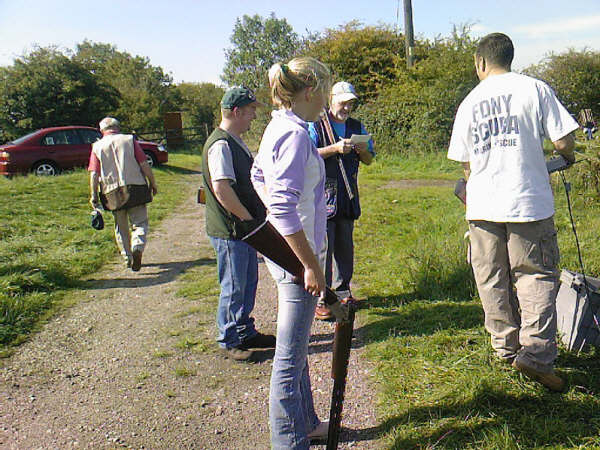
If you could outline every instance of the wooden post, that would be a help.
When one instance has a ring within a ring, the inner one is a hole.
[[[404,10],[405,32],[405,44],[406,56],[407,68],[411,68],[414,63],[414,35],[412,13],[412,5],[411,0],[404,0]]]

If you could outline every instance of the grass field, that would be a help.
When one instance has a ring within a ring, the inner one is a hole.
[[[65,292],[78,287],[82,276],[92,273],[117,255],[112,232],[113,222],[111,213],[104,214],[106,224],[104,231],[95,231],[90,225],[89,187],[87,171],[81,169],[55,177],[41,178],[31,176],[0,179],[0,346],[18,343],[41,321],[61,307]],[[199,167],[200,156],[189,154],[171,153],[169,164],[154,170],[160,192],[149,207],[149,219],[152,228],[184,198],[182,186]]]
[[[375,362],[376,406],[382,420],[378,430],[387,448],[400,449],[427,448],[461,449],[600,448],[600,365],[597,352],[575,355],[561,350],[556,364],[569,383],[569,390],[562,394],[551,393],[494,359],[483,324],[483,315],[466,258],[464,207],[453,196],[451,183],[408,188],[396,183],[400,179],[454,180],[462,175],[458,164],[447,161],[442,153],[425,158],[399,158],[380,154],[372,166],[361,168],[362,217],[355,226],[356,254],[355,280],[359,296],[368,298],[368,308],[360,312],[366,338],[367,356]],[[90,228],[86,172],[79,171],[54,178],[20,178],[0,181],[0,343],[18,343],[47,315],[64,305],[65,292],[76,292],[80,279],[117,255],[110,231],[98,232]],[[600,207],[588,188],[584,193],[578,166],[566,174],[577,181],[573,186],[573,209],[588,275],[600,275],[600,250],[595,232],[600,226]],[[151,223],[155,224],[183,199],[181,187],[190,171],[199,168],[198,155],[171,154],[169,166],[156,170],[160,193],[150,209]],[[190,298],[191,308],[214,308],[218,292],[214,266],[195,267],[183,276],[178,294]],[[564,268],[580,271],[562,185],[554,175],[557,212],[555,217]],[[181,346],[203,349],[208,346],[194,336],[182,336]],[[176,375],[184,377],[190,374],[181,369]]]
[[[394,188],[387,181],[396,178],[456,178],[462,175],[456,164],[453,169],[444,162],[438,165],[409,160],[388,160],[363,169],[361,175],[363,214],[356,227],[356,281],[360,295],[368,298],[369,307],[365,312],[368,355],[376,363],[377,409],[383,420],[380,429],[387,447],[397,449],[428,448],[466,449],[578,448],[600,448],[600,363],[596,352],[578,355],[561,350],[556,364],[571,386],[565,394],[555,394],[524,378],[511,368],[493,357],[488,336],[483,327],[483,314],[466,258],[464,209],[447,186],[410,189]],[[600,275],[600,255],[596,231],[600,225],[600,210],[597,204],[589,203],[574,184],[573,193],[573,208],[588,274]],[[557,210],[556,217],[563,267],[579,271],[562,185],[555,182]]]

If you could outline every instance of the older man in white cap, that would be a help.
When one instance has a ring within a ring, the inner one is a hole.
[[[95,209],[99,203],[99,195],[105,209],[112,211],[115,219],[115,236],[118,247],[128,266],[134,271],[140,270],[148,229],[148,218],[146,205],[158,191],[152,171],[141,147],[132,135],[121,134],[119,120],[107,116],[98,124],[104,137],[93,144],[89,164],[91,197],[90,202]]]
[[[361,213],[357,180],[359,163],[370,165],[375,155],[372,139],[360,139],[353,135],[368,135],[361,122],[350,117],[358,98],[354,87],[349,82],[341,81],[333,85],[330,97],[330,106],[327,114],[318,122],[309,124],[309,133],[325,162],[326,174],[326,194],[328,215],[327,228],[328,246],[325,272],[327,285],[333,288],[342,299],[351,299],[350,283],[353,273],[353,259],[354,255],[353,236],[354,221],[358,219]],[[332,317],[331,313],[324,304],[318,304],[315,317],[321,320],[326,320]],[[333,260],[337,267],[337,279],[333,287]]]

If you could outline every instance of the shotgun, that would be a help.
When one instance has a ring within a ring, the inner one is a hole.
[[[327,109],[325,109],[325,113],[323,118],[323,122],[324,130],[331,144],[336,144],[335,135],[332,126],[329,119],[329,115]],[[349,198],[351,201],[354,197],[354,194],[351,189],[347,175],[342,161],[340,155],[336,155],[337,160],[339,168]],[[325,143],[322,144],[325,145]]]
[[[298,284],[303,284],[304,267],[285,239],[273,226],[270,222],[265,221],[255,229],[246,235],[242,240],[266,257],[294,276],[294,282]],[[324,301],[335,317],[339,321],[348,320],[349,308],[341,302],[339,298],[331,288],[327,287],[325,292]]]
[[[346,379],[350,353],[356,307],[354,302],[342,303],[336,293],[327,286],[325,294],[324,301],[335,317],[336,323],[333,346],[332,376],[334,383],[331,402],[327,444],[327,450],[337,450],[341,424],[341,414],[343,406]],[[241,240],[246,243],[294,276],[294,282],[299,284],[303,283],[303,265],[284,238],[269,222],[265,221]]]

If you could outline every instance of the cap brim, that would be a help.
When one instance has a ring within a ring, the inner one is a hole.
[[[342,93],[338,94],[334,94],[332,97],[333,100],[343,102],[351,100],[357,100],[358,98],[357,96],[351,93]]]

